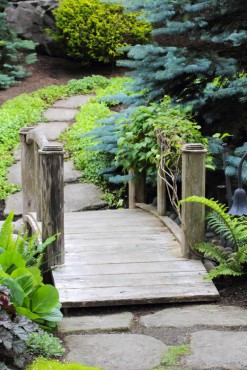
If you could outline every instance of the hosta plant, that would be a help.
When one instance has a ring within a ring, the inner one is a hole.
[[[12,212],[4,223],[0,232],[0,283],[8,288],[11,292],[11,301],[18,314],[24,315],[44,328],[51,329],[56,327],[56,322],[62,319],[62,315],[60,311],[61,305],[59,302],[59,295],[57,289],[51,285],[45,285],[42,281],[41,271],[39,267],[41,262],[44,250],[49,243],[55,238],[53,237],[48,239],[44,244],[37,244],[37,236],[29,238],[25,233],[23,237],[20,233],[15,240],[13,236],[13,228],[12,221],[14,216]]]
[[[247,259],[247,217],[233,217],[227,213],[227,207],[214,200],[196,196],[192,196],[180,201],[180,203],[189,202],[193,202],[202,204],[206,206],[208,210],[206,214],[206,218],[209,226],[218,234],[226,240],[231,242],[233,253],[230,253],[223,248],[210,243],[197,243],[194,247],[201,252],[206,254],[218,262],[218,266],[209,272],[208,278],[212,279],[220,275],[225,275],[240,276],[246,273]]]

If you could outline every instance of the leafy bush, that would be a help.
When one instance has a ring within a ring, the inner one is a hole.
[[[42,281],[41,272],[39,267],[43,252],[46,246],[55,239],[53,237],[49,238],[45,243],[40,245],[35,242],[37,236],[28,239],[24,233],[24,238],[19,234],[16,240],[12,236],[13,229],[12,222],[14,214],[12,212],[4,223],[0,232],[0,283],[8,288],[11,292],[11,301],[17,313],[25,316],[37,323],[43,328],[48,329],[52,329],[56,327],[56,322],[62,319],[62,315],[60,311],[61,305],[59,302],[59,295],[57,289],[51,285],[45,285]]]
[[[26,344],[28,348],[28,352],[34,355],[38,356],[42,356],[50,358],[51,357],[58,357],[63,355],[65,351],[61,344],[61,341],[50,333],[43,333],[41,334],[34,332],[32,333],[31,333],[28,340]]]
[[[60,362],[53,360],[47,360],[42,358],[38,358],[34,363],[29,366],[28,366],[26,370],[42,370],[46,369],[49,370],[101,370],[103,369],[87,366],[81,365],[76,363],[72,363]]]
[[[217,267],[209,272],[208,278],[212,279],[220,275],[227,275],[240,276],[246,273],[247,255],[247,217],[234,217],[228,214],[226,206],[221,204],[214,200],[196,196],[191,196],[181,201],[180,203],[187,202],[194,202],[203,204],[211,210],[207,214],[208,225],[224,238],[228,241],[230,241],[234,252],[230,253],[223,248],[210,243],[197,243],[194,247],[201,252],[205,253],[219,263]]]
[[[55,32],[49,32],[57,41],[61,42],[65,45],[68,55],[72,57],[80,60],[85,64],[94,61],[107,63],[112,61],[121,54],[117,49],[123,46],[148,41],[151,29],[150,25],[145,21],[138,21],[135,14],[125,13],[120,5],[101,4],[98,0],[64,0],[59,2],[58,8],[54,10],[54,14],[56,22],[56,28]]]

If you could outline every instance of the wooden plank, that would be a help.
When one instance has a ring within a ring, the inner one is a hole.
[[[181,285],[194,284],[200,283],[201,284],[205,282],[204,277],[207,276],[206,272],[200,274],[197,272],[183,272],[181,273],[153,273],[152,275],[148,274],[130,274],[132,275],[120,274],[116,276],[111,275],[81,276],[79,274],[77,278],[71,276],[65,277],[62,276],[56,284],[56,286],[58,289],[67,287],[84,289],[84,287],[89,288],[96,288],[130,286],[147,286],[168,285],[177,284]]]
[[[118,254],[105,254],[107,253],[100,254],[78,253],[71,253],[65,254],[65,264],[71,264],[78,263],[78,259],[81,265],[85,265],[92,264],[96,265],[105,264],[134,263],[141,263],[156,262],[179,261],[184,259],[180,258],[165,254],[167,255],[155,252],[148,253],[148,252],[144,253],[140,253]]]
[[[188,299],[191,301],[199,301],[218,298],[218,293],[215,287],[212,287],[212,284],[208,283],[203,284],[180,286],[174,287],[174,285],[161,287],[130,287],[106,288],[82,289],[62,289],[60,292],[60,300],[64,308],[65,307],[72,307],[74,306],[79,307],[94,306],[134,304],[164,302],[180,302]]]
[[[72,265],[57,266],[53,271],[53,275],[57,276],[65,274],[72,275],[79,275],[83,276],[96,275],[103,274],[101,275],[110,274],[114,275],[119,274],[144,273],[164,272],[183,271],[199,271],[205,272],[205,269],[201,262],[186,260],[182,260],[180,261],[158,262],[141,263],[137,263],[99,264],[93,264],[83,265],[78,261]]]
[[[160,216],[157,211],[155,207],[153,207],[150,203],[149,205],[144,203],[137,203],[136,206],[148,212],[149,212],[155,216],[171,231],[178,241],[180,243],[181,243],[182,237],[182,229],[170,218],[166,216]]]
[[[142,233],[153,234],[159,234],[163,236],[164,238],[164,232],[168,233],[168,231],[163,228],[159,226],[153,226],[151,227],[147,226],[139,227],[141,226],[130,225],[120,226],[122,225],[117,226],[111,225],[113,226],[107,226],[102,225],[104,226],[97,226],[97,234],[116,233],[124,233],[129,234],[127,233],[138,234]],[[90,227],[83,227],[85,226],[77,227],[73,226],[71,227],[67,227],[66,231],[67,235],[70,234],[81,234],[81,235],[89,233],[95,233],[95,226],[91,225]]]

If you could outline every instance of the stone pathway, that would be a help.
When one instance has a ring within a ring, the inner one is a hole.
[[[66,159],[64,166],[65,201],[65,211],[75,212],[80,211],[94,209],[100,209],[106,207],[106,202],[100,199],[102,194],[99,188],[93,184],[79,182],[83,175],[74,168],[72,161]],[[57,101],[51,108],[46,111],[44,115],[48,122],[40,122],[35,127],[46,135],[48,140],[56,142],[64,130],[73,124],[75,116],[77,113],[79,108],[88,101],[91,96],[89,95],[80,95]],[[16,216],[22,216],[22,193],[21,191],[12,195],[6,200],[6,204],[4,214],[6,217],[13,209]],[[18,149],[14,156],[16,163],[9,168],[8,181],[21,186],[21,174],[20,151]]]
[[[155,312],[146,314],[147,307],[141,311],[121,312],[117,314],[64,317],[59,326],[59,331],[64,334],[65,341],[68,351],[66,360],[100,367],[105,370],[149,370],[153,369],[164,370],[224,370],[247,369],[247,314],[246,309],[233,306],[223,306],[210,304],[206,305],[189,305],[177,307],[169,307],[158,311],[155,305]],[[177,346],[178,350],[183,343],[189,346],[188,354],[180,358],[177,364],[169,365],[159,365],[168,352],[170,346]]]
[[[247,313],[245,309],[233,306],[221,306],[214,304],[206,305],[183,305],[175,307],[167,306],[163,309],[155,307],[135,308],[127,312],[123,312],[123,308],[114,309],[115,314],[104,314],[104,309],[96,312],[103,312],[96,316],[89,313],[89,309],[82,312],[76,311],[73,316],[65,317],[59,324],[59,332],[63,334],[67,349],[66,360],[79,362],[87,365],[98,366],[105,370],[149,370],[153,369],[166,370],[228,370],[247,369]],[[64,182],[65,186],[65,210],[74,212],[90,209],[98,209],[105,206],[105,202],[100,199],[101,192],[95,185],[78,183],[83,175],[75,170],[72,162],[68,160],[65,164]],[[46,111],[45,116],[49,122],[38,123],[38,128],[46,134],[50,140],[57,141],[61,132],[72,124],[79,106],[85,104],[89,97],[82,95],[59,101]],[[170,346],[177,346],[178,350],[183,343],[189,345],[189,351],[187,355],[180,358],[179,363],[171,365],[159,365],[168,352]],[[6,203],[5,216],[14,208],[16,215],[21,215],[21,192],[10,196]],[[20,152],[16,151],[15,156],[16,163],[10,168],[8,180],[20,185]],[[16,231],[20,227],[21,219],[15,225]]]

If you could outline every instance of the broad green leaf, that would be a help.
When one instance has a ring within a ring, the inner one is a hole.
[[[31,296],[31,303],[32,311],[37,314],[41,313],[45,313],[49,311],[55,307],[59,300],[59,295],[57,290],[54,286],[50,285],[44,285],[35,291]]]
[[[27,269],[32,275],[37,285],[38,285],[42,282],[43,278],[42,278],[40,269],[37,267],[28,267]]]
[[[40,312],[39,316],[42,318],[48,321],[52,321],[56,322],[61,320],[63,318],[63,314],[61,312],[58,308],[55,308],[51,310],[46,313],[41,314]]]
[[[32,312],[28,309],[23,307],[17,307],[16,310],[19,315],[22,315],[31,319],[32,321],[40,319],[40,316]]]
[[[5,272],[9,273],[10,275],[15,269],[20,268],[24,268],[26,264],[24,260],[20,254],[16,252],[5,252],[1,254],[0,255],[0,264]]]
[[[15,279],[21,287],[24,293],[24,296],[28,296],[32,291],[34,287],[34,283],[33,278],[31,274],[28,274],[21,276]]]
[[[24,294],[23,290],[17,281],[11,278],[4,278],[2,282],[2,284],[8,288],[11,291],[12,295],[12,299],[13,303],[17,306],[22,306],[24,299]]]

